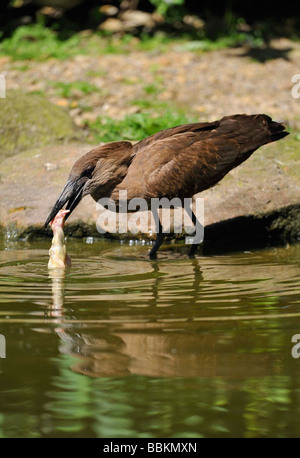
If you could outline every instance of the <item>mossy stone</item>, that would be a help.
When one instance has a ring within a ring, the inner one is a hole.
[[[79,139],[78,131],[73,124],[72,119],[65,110],[51,103],[42,95],[25,93],[21,91],[12,91],[8,90],[5,99],[0,99],[0,161],[19,152],[35,147],[40,147],[58,142],[67,142],[73,139]]]

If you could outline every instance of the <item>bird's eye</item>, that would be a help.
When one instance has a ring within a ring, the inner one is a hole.
[[[84,172],[83,176],[85,176],[89,178],[91,178],[95,167],[94,166],[90,166],[86,168]]]

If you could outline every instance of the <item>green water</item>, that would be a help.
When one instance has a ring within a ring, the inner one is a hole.
[[[218,256],[200,256],[193,260],[187,259],[185,246],[165,246],[156,262],[146,258],[148,247],[104,242],[89,244],[70,241],[67,246],[74,265],[64,275],[60,272],[49,273],[47,269],[49,242],[0,245],[0,332],[6,339],[6,358],[0,359],[0,437],[121,437],[125,438],[234,437],[298,437],[300,432],[300,360],[292,357],[292,336],[300,333],[300,245]]]

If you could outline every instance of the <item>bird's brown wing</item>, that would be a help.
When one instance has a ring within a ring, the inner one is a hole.
[[[181,198],[189,197],[214,185],[219,181],[232,169],[244,161],[259,147],[264,144],[277,139],[278,135],[285,136],[282,124],[274,123],[267,115],[235,115],[226,117],[215,123],[206,124],[203,129],[195,125],[179,126],[176,133],[169,128],[169,137],[165,134],[159,138],[153,138],[144,144],[143,148],[138,144],[138,152],[135,156],[128,170],[127,176],[118,186],[111,197],[116,198],[116,192],[120,189],[127,190],[129,199],[133,197],[140,197],[148,199],[155,197]]]
[[[197,132],[201,131],[203,133],[206,131],[210,131],[215,128],[219,125],[219,120],[214,122],[209,122],[193,123],[172,127],[158,132],[142,140],[134,145],[134,149],[136,154],[144,151],[148,146],[153,145],[157,142],[166,139],[168,139],[179,134],[184,133],[193,132]]]

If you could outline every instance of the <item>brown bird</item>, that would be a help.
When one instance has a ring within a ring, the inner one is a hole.
[[[119,191],[127,191],[127,199],[142,198],[150,202],[150,198],[180,198],[183,203],[183,198],[188,198],[215,185],[231,170],[249,158],[256,149],[263,145],[280,139],[288,135],[283,124],[275,122],[268,116],[263,114],[253,115],[242,114],[223,117],[220,121],[188,124],[170,128],[159,132],[135,144],[125,141],[113,142],[93,149],[78,160],[72,168],[67,182],[45,223],[45,228],[64,205],[68,202],[66,209],[70,211],[67,218],[84,196],[90,194],[96,202],[104,197],[112,197],[118,207]],[[158,215],[155,215],[157,226],[157,239],[150,252],[151,259],[155,256],[165,236]],[[189,254],[193,256],[197,248],[196,244],[191,246]],[[192,213],[193,225],[198,223],[194,213]]]

